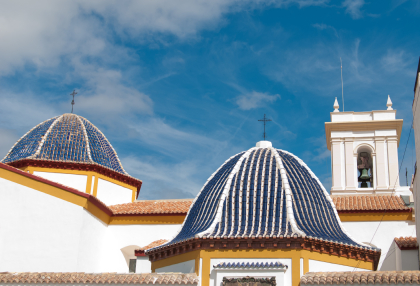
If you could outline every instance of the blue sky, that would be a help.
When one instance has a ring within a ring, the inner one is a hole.
[[[5,155],[15,141],[32,127],[46,119],[71,111],[71,90],[77,90],[75,113],[85,117],[103,131],[115,148],[126,170],[133,176],[144,181],[139,199],[157,199],[194,197],[211,174],[230,156],[254,146],[262,137],[262,123],[257,121],[265,114],[273,121],[267,125],[268,140],[276,147],[292,152],[304,160],[329,190],[331,186],[330,152],[326,148],[324,122],[329,121],[335,96],[341,101],[340,56],[343,61],[345,111],[385,110],[388,93],[399,118],[405,119],[399,151],[401,161],[412,118],[411,106],[419,52],[420,1],[369,1],[357,0],[333,1],[321,0],[245,1],[228,0],[200,1],[0,1],[0,153]],[[410,139],[403,165],[401,184],[405,183],[405,167],[411,174],[414,161],[414,141]]]

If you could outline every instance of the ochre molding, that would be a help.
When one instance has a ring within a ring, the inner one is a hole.
[[[379,210],[365,211],[367,210],[355,211],[338,211],[339,217],[342,222],[360,221],[412,221],[412,213],[411,209],[409,210],[395,210],[389,211]]]
[[[378,130],[397,129],[397,142],[399,146],[399,143],[402,129],[403,121],[402,119],[397,119],[393,120],[379,120],[361,121],[339,122],[325,122],[325,126],[327,145],[328,150],[331,150],[331,131],[373,131]]]
[[[139,214],[137,215],[113,215],[109,223],[111,225],[124,225],[145,224],[182,224],[185,218],[186,214]]]

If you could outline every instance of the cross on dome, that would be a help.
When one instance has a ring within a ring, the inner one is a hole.
[[[264,118],[260,120],[257,121],[261,121],[264,122],[264,131],[263,136],[265,142],[266,139],[266,131],[265,133],[266,122],[272,121],[271,119],[267,119],[266,116],[266,114],[264,114]]]

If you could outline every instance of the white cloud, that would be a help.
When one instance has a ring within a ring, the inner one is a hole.
[[[362,13],[361,9],[364,4],[365,4],[364,0],[345,0],[342,4],[342,6],[346,8],[345,12],[349,14],[350,14],[353,19],[358,19],[362,17]]]
[[[271,95],[267,93],[263,93],[254,91],[248,93],[240,95],[241,96],[237,97],[236,102],[240,109],[247,110],[248,110],[261,107],[268,103],[272,103],[281,97],[277,94]]]
[[[184,39],[196,35],[201,29],[212,29],[224,23],[223,18],[225,14],[243,9],[255,9],[272,5],[280,7],[296,4],[302,7],[325,4],[328,0],[284,0],[280,1],[264,0],[252,1],[226,0],[200,1],[192,0],[176,1],[158,0],[140,1],[130,0],[124,1],[124,5],[110,0],[65,0],[61,1],[45,0],[34,1],[26,0],[18,0],[12,1],[0,0],[0,38],[2,43],[0,47],[0,75],[12,73],[28,64],[33,65],[37,68],[54,67],[61,63],[66,57],[81,56],[101,57],[106,56],[115,58],[117,50],[124,50],[113,41],[112,36],[116,35],[124,41],[128,39],[141,43],[147,42],[159,45],[167,45],[164,36],[169,35],[174,35],[179,39]]]
[[[393,72],[405,70],[411,63],[415,61],[415,58],[409,55],[407,55],[405,51],[401,50],[400,51],[388,50],[386,55],[384,55],[381,59],[381,64],[385,71],[389,72]],[[412,70],[406,70],[407,74],[410,75],[412,74]]]
[[[170,125],[163,120],[157,117],[151,117],[150,119],[138,124],[130,126],[128,127],[137,132],[135,136],[141,141],[148,145],[148,147],[169,156],[180,156],[180,154],[185,154],[190,153],[190,150],[194,150],[198,153],[199,151],[204,149],[209,150],[214,150],[223,146],[223,143],[209,137],[191,132],[180,130]]]
[[[77,97],[76,108],[91,114],[100,115],[105,115],[112,117],[123,115],[136,114],[153,114],[153,102],[149,96],[123,83],[123,76],[121,72],[117,70],[106,69],[87,64],[84,64],[78,61],[75,65],[74,77],[79,76],[87,80],[85,84]]]
[[[121,159],[125,169],[130,174],[143,181],[139,199],[159,199],[188,198],[192,198],[201,190],[202,184],[198,178],[200,177],[202,169],[198,168],[198,162],[185,161],[175,164],[164,163],[158,160],[151,158],[139,158],[134,156],[130,156]]]

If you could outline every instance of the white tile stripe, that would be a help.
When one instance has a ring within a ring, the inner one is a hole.
[[[371,248],[371,247],[363,243],[356,240],[347,232],[343,226],[334,204],[330,196],[323,185],[321,183],[318,178],[304,162],[299,158],[293,154],[289,152],[279,149],[278,150],[295,158],[301,165],[305,167],[312,177],[316,180],[323,191],[325,196],[332,206],[335,216],[335,217],[343,232],[345,234],[353,241],[361,245]]]

